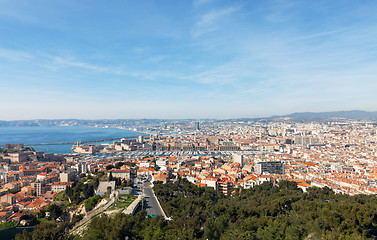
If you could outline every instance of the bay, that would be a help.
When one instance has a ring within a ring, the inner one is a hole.
[[[4,145],[8,143],[24,143],[25,146],[31,146],[37,151],[43,151],[47,153],[63,154],[64,153],[70,153],[74,152],[71,150],[72,144],[52,145],[34,145],[32,144],[51,143],[71,143],[79,141],[81,142],[126,137],[135,137],[146,134],[115,128],[84,127],[79,126],[75,127],[69,126],[39,127],[0,127],[0,145]],[[100,142],[99,144],[104,142]]]

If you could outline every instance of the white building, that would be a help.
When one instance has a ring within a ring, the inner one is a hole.
[[[233,162],[235,163],[239,163],[241,168],[243,168],[244,164],[244,159],[243,155],[239,154],[234,154],[233,157]]]

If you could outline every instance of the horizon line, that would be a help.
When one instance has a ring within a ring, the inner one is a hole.
[[[377,112],[377,111],[355,110],[339,110],[337,111],[326,111],[324,112],[320,111],[320,112],[316,111],[310,112],[312,111],[300,112],[295,112],[282,115],[273,115],[261,117],[247,117],[225,118],[94,118],[90,119],[80,118],[47,118],[25,119],[3,120],[0,119],[0,121],[4,122],[25,121],[39,121],[60,120],[81,120],[88,121],[109,120],[194,120],[192,121],[199,120],[222,120],[243,119],[262,119],[267,118],[286,117],[290,115],[304,113],[330,113],[351,112],[362,112],[373,113]]]

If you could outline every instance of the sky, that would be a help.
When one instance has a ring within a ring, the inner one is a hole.
[[[62,1],[40,0],[0,0],[0,120],[77,118],[82,119],[149,118],[215,118],[219,119],[281,115],[297,112],[310,112],[352,110],[377,111],[377,1],[371,0],[360,1],[356,0],[303,1],[288,0],[225,0],[167,0],[143,1],[113,0],[109,1],[89,0],[66,0]]]

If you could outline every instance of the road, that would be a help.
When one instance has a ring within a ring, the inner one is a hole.
[[[156,197],[151,187],[149,182],[145,182],[143,185],[144,187],[145,201],[144,206],[144,210],[149,214],[151,213],[156,215],[165,216],[164,212],[160,206]]]

